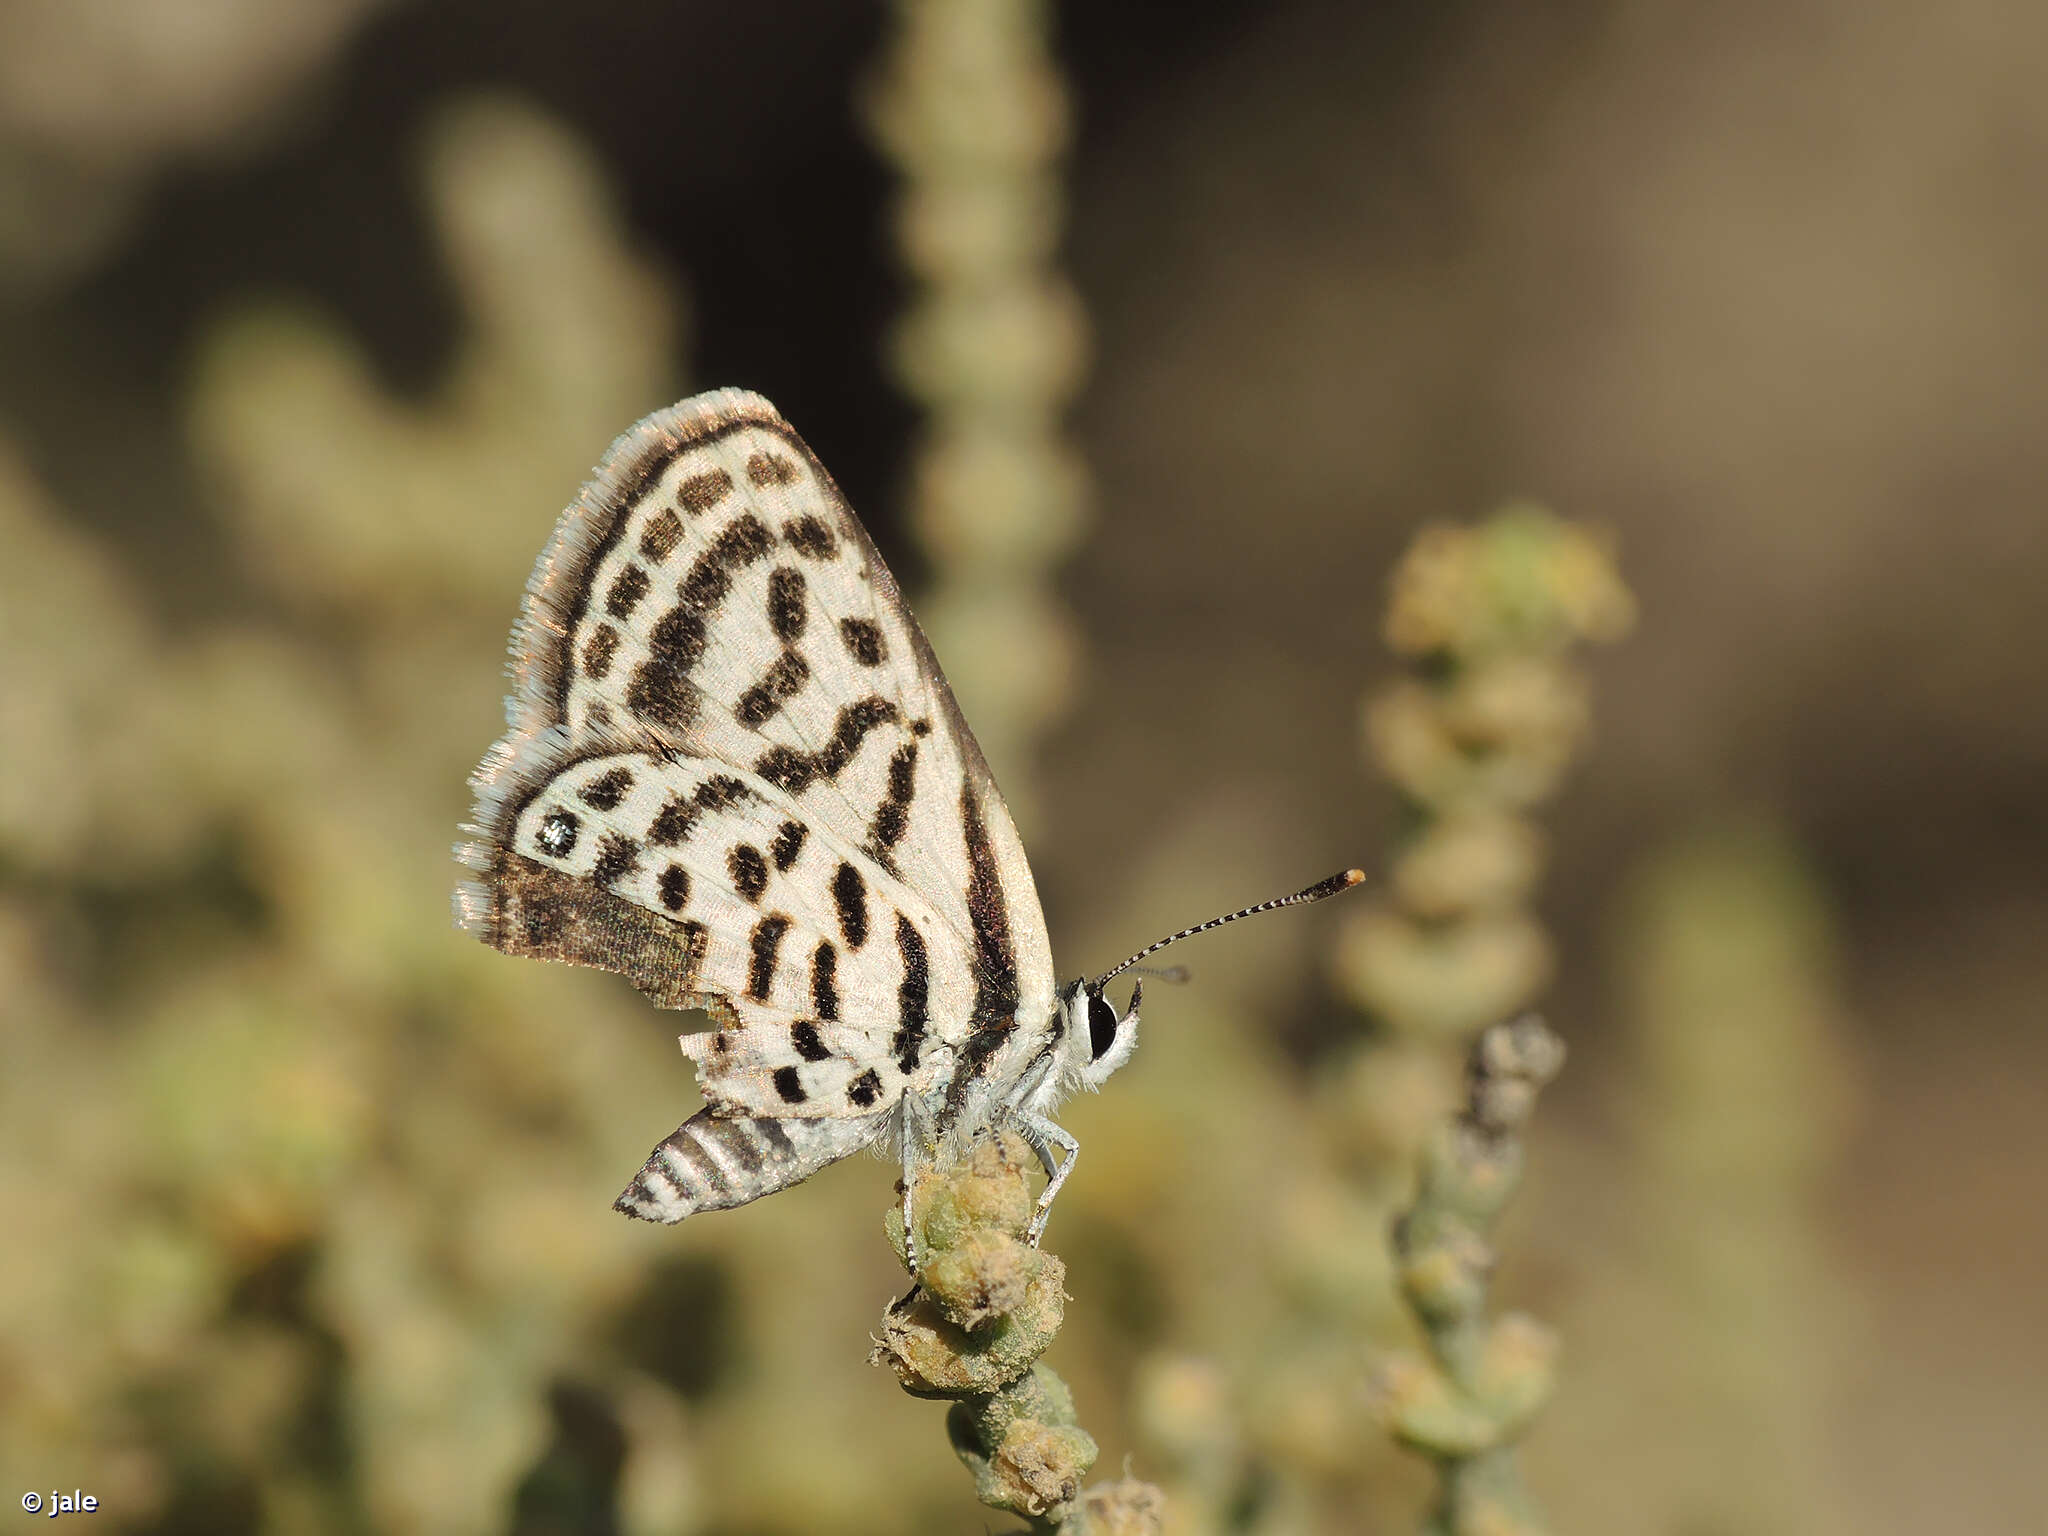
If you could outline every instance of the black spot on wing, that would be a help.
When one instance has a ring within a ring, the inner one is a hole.
[[[556,859],[566,858],[573,850],[579,837],[580,821],[574,813],[558,809],[544,817],[536,830],[535,839],[538,848],[544,855]]]
[[[788,794],[799,794],[812,783],[816,775],[811,755],[786,746],[777,745],[768,749],[753,765],[753,771],[772,785]]]
[[[708,643],[708,629],[702,614],[683,607],[670,609],[657,621],[650,634],[651,659],[679,674],[686,675],[701,661]]]
[[[649,638],[649,657],[636,667],[626,693],[626,705],[643,718],[676,731],[684,731],[695,722],[701,703],[701,695],[689,681],[689,674],[702,659],[709,635],[703,616],[682,606],[669,610],[655,623]]]
[[[634,610],[650,589],[651,581],[645,569],[638,565],[629,563],[615,577],[606,595],[606,610],[612,617],[622,620],[629,618]]]
[[[791,1046],[805,1061],[816,1062],[828,1059],[832,1053],[823,1043],[815,1023],[808,1021],[797,1021],[791,1025]]]
[[[651,842],[663,846],[675,846],[684,841],[704,814],[721,810],[755,797],[745,783],[728,775],[709,777],[688,794],[672,795],[651,823],[648,835]]]
[[[783,536],[787,543],[801,555],[814,560],[834,559],[838,551],[838,540],[829,524],[823,519],[814,515],[803,515],[790,520],[784,525]]]
[[[792,649],[785,649],[771,666],[762,680],[741,694],[735,705],[735,715],[744,725],[757,728],[778,713],[785,702],[800,692],[810,676],[810,669],[801,655]]]
[[[875,1069],[869,1068],[854,1079],[848,1087],[848,1100],[857,1107],[866,1108],[874,1104],[880,1093],[880,1081]]]
[[[769,850],[771,859],[777,871],[786,873],[799,858],[807,840],[809,829],[802,821],[791,820],[781,824]]]
[[[771,574],[768,587],[767,606],[771,627],[778,638],[787,644],[799,638],[806,627],[808,612],[805,580],[801,572],[791,567],[780,567]]]
[[[892,851],[908,829],[910,810],[915,796],[915,771],[919,743],[914,739],[898,747],[889,764],[887,788],[871,823],[868,850],[884,867],[894,869]]]
[[[606,832],[601,840],[598,858],[592,872],[592,879],[600,886],[610,887],[633,872],[638,866],[640,845],[630,838],[614,832]]]
[[[746,467],[748,478],[757,487],[779,486],[790,484],[799,478],[800,472],[794,462],[785,456],[766,452],[757,452],[748,459]]]
[[[787,916],[778,913],[765,916],[756,923],[749,940],[750,961],[746,995],[756,1001],[766,1001],[771,989],[780,945],[791,924]]]
[[[649,841],[662,846],[674,846],[682,842],[695,823],[698,813],[694,801],[688,797],[677,796],[670,799],[657,814],[649,829]]]
[[[775,1070],[772,1076],[772,1082],[779,1096],[787,1103],[798,1104],[806,1102],[808,1096],[802,1084],[798,1068],[785,1066]]]
[[[829,940],[821,940],[812,955],[812,990],[814,1011],[825,1021],[837,1021],[840,1016],[836,972],[837,950]]]
[[[1015,1031],[1019,991],[1014,943],[998,863],[972,783],[962,785],[961,805],[963,839],[969,870],[967,901],[975,942],[976,998],[954,1076],[948,1084],[942,1122],[951,1123],[962,1112],[970,1084],[988,1071],[990,1064]]]
[[[644,720],[677,733],[685,732],[694,724],[699,712],[701,697],[684,676],[651,660],[638,664],[626,692],[626,703],[633,712]]]
[[[896,920],[896,936],[904,974],[899,987],[899,1024],[890,1044],[899,1068],[907,1077],[914,1071],[927,1031],[929,1014],[930,974],[927,949],[921,933],[909,918],[898,912]]]
[[[838,713],[832,736],[815,755],[817,769],[827,777],[836,777],[856,755],[868,735],[881,726],[899,720],[900,714],[894,703],[879,696],[871,696],[843,706]]]
[[[840,621],[839,628],[843,644],[851,657],[860,665],[867,668],[879,667],[886,658],[887,652],[883,632],[877,624],[870,620],[858,618],[847,618]]]
[[[840,707],[830,739],[814,753],[807,753],[785,746],[770,747],[754,764],[754,772],[789,794],[801,793],[819,777],[836,777],[857,754],[866,737],[880,726],[900,718],[896,706],[885,698],[871,697]]]
[[[742,513],[735,517],[712,542],[711,546],[695,561],[679,585],[679,596],[686,605],[708,611],[720,605],[730,590],[735,573],[769,555],[775,542],[765,526],[750,513]]]
[[[722,469],[687,477],[678,486],[678,502],[683,509],[694,515],[700,515],[718,505],[733,488],[732,477]]]
[[[757,903],[764,892],[769,878],[767,863],[757,848],[745,843],[736,845],[728,854],[728,873],[735,889],[748,903]]]
[[[683,523],[674,511],[665,508],[648,520],[639,543],[640,554],[651,563],[658,565],[665,561],[681,541],[683,534]]]
[[[671,912],[680,911],[688,902],[690,886],[688,873],[681,865],[669,862],[658,879],[658,892],[664,906]]]
[[[843,861],[838,867],[833,880],[832,891],[842,935],[850,948],[858,950],[866,943],[869,929],[867,909],[867,889],[865,880],[858,868]]]
[[[601,680],[608,675],[621,640],[618,631],[608,624],[599,623],[586,639],[582,652],[582,663],[585,674],[593,680]]]
[[[713,775],[705,780],[694,793],[693,798],[699,806],[708,811],[722,810],[756,798],[753,791],[742,781],[727,775]]]
[[[630,770],[622,766],[612,768],[583,786],[579,796],[586,804],[599,811],[610,811],[616,808],[632,787],[634,780]]]
[[[1014,939],[998,862],[973,785],[964,782],[961,792],[961,812],[964,848],[970,873],[965,896],[976,949],[977,1000],[970,1030],[997,1020],[1011,1019],[1019,1003],[1019,987]]]

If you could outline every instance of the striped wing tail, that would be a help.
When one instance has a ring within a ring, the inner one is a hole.
[[[644,1167],[613,1205],[618,1212],[670,1225],[699,1212],[732,1208],[796,1184],[826,1166],[866,1147],[884,1131],[888,1114],[855,1119],[715,1118],[707,1111],[698,1112],[656,1147]]]

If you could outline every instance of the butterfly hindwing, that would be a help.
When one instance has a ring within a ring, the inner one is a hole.
[[[578,759],[558,772],[510,816],[499,884],[522,902],[507,929],[489,937],[500,949],[610,965],[671,1006],[710,1006],[718,1030],[686,1040],[715,1113],[763,1112],[803,1118],[861,1116],[892,1103],[916,1069],[937,1021],[967,1017],[972,981],[957,949],[933,942],[941,927],[930,905],[833,828],[810,826],[783,790],[745,770],[641,750]],[[547,927],[552,911],[582,902],[611,915],[592,938]],[[667,935],[669,953],[637,958],[610,935]],[[953,963],[935,967],[935,948]]]

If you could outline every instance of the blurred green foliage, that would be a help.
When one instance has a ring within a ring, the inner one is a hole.
[[[162,1532],[910,1532],[963,1526],[968,1492],[941,1432],[860,1354],[895,1275],[872,1227],[882,1168],[859,1164],[679,1234],[621,1222],[603,1206],[650,1143],[694,1107],[674,1029],[613,978],[507,961],[451,933],[444,919],[463,775],[497,730],[503,636],[554,512],[614,432],[679,393],[680,286],[629,239],[603,164],[552,120],[503,99],[452,103],[420,144],[424,205],[461,319],[454,357],[424,396],[387,390],[355,335],[302,303],[237,304],[207,324],[179,387],[189,457],[204,475],[218,568],[161,575],[57,504],[10,440],[0,443],[0,656],[0,834],[0,1228],[0,1471],[12,1487],[86,1486],[116,1529]],[[1533,817],[1583,743],[1588,691],[1571,650],[1625,629],[1632,606],[1597,538],[1523,507],[1473,528],[1426,531],[1396,575],[1386,636],[1407,671],[1367,707],[1367,753],[1402,803],[1385,884],[1345,921],[1331,969],[1373,1032],[1303,1069],[1270,1025],[1317,963],[1315,926],[1277,924],[1171,1003],[1171,1038],[1065,1118],[1088,1151],[1053,1228],[1077,1296],[1050,1354],[1105,1462],[1161,1477],[1173,1533],[1402,1529],[1430,1492],[1385,1450],[1364,1385],[1389,1349],[1412,1340],[1384,1239],[1468,1037],[1543,987],[1554,959],[1532,904],[1546,849]],[[1503,1246],[1602,1280],[1596,1302],[1559,1308],[1574,1370],[1536,1477],[1551,1508],[1588,1511],[1625,1489],[1644,1529],[1832,1530],[1843,1518],[1819,1468],[1844,1281],[1815,1235],[1844,1132],[1842,1035],[1825,894],[1787,841],[1742,829],[1659,855],[1629,902],[1625,960],[1640,1112],[1618,1135],[1560,1134],[1519,1206],[1539,1213]],[[1089,482],[1060,428],[1088,350],[1078,305],[1054,267],[1068,111],[1036,5],[925,3],[868,96],[870,125],[907,178],[897,237],[921,292],[893,347],[900,376],[928,413],[909,494],[936,588],[919,606],[1004,779],[1028,811],[1033,747],[1078,688],[1086,655],[1052,584],[1085,529]],[[1224,911],[1269,873],[1255,813],[1198,803],[1123,866],[1089,870],[1091,913]],[[1628,1233],[1617,1238],[1581,1193],[1621,1168]],[[173,623],[149,581],[206,582]],[[1139,1483],[1102,1496],[1156,1519]]]
[[[975,733],[1022,825],[1029,830],[1037,793],[1031,770],[1037,737],[1074,694],[1081,647],[1075,624],[1051,591],[1050,578],[1083,537],[1088,480],[1062,420],[1081,382],[1087,328],[1078,297],[1053,261],[1065,209],[1060,177],[1071,112],[1050,48],[1051,8],[1041,0],[897,0],[893,43],[866,96],[870,131],[902,176],[894,221],[899,259],[918,284],[889,347],[894,373],[924,411],[909,487],[910,516],[934,571],[919,614],[960,696],[973,701]]]
[[[1659,1412],[1670,1438],[1650,1452],[1649,1477],[1693,1530],[1843,1532],[1855,1527],[1827,1476],[1832,1388],[1840,1360],[1860,1342],[1861,1283],[1840,1265],[1821,1233],[1857,1095],[1846,1043],[1835,926],[1826,897],[1796,847],[1768,821],[1746,816],[1709,824],[1657,851],[1636,874],[1618,940],[1621,976],[1639,1032],[1641,1094],[1633,1107],[1638,1160],[1633,1170],[1636,1255],[1653,1290],[1686,1321],[1661,1365]],[[1716,1474],[1730,1464],[1750,1469],[1741,1479]]]
[[[226,315],[201,349],[189,419],[257,610],[168,633],[152,629],[114,561],[75,532],[12,462],[0,491],[10,548],[0,615],[11,650],[50,661],[4,674],[9,761],[4,796],[9,1111],[0,1118],[0,1217],[12,1232],[0,1329],[0,1473],[14,1486],[93,1484],[126,1527],[458,1533],[500,1530],[535,1463],[573,1454],[576,1383],[596,1382],[624,1446],[623,1528],[671,1533],[734,1520],[814,1528],[849,1498],[901,1510],[885,1459],[826,1430],[842,1411],[812,1389],[777,1395],[760,1355],[794,1362],[862,1336],[865,1297],[843,1314],[802,1302],[822,1333],[764,1323],[789,1287],[769,1216],[744,1260],[729,1259],[716,1226],[688,1254],[592,1205],[689,1106],[688,1074],[641,1003],[604,979],[506,962],[448,929],[449,846],[467,769],[494,734],[504,629],[558,500],[613,432],[674,394],[674,287],[627,247],[601,174],[573,140],[527,109],[485,100],[451,109],[424,146],[425,192],[468,315],[464,343],[442,390],[421,403],[388,398],[345,336],[315,314],[272,308]],[[801,1437],[808,1420],[819,1450],[769,1480],[705,1474]],[[691,1402],[727,1379],[721,1356],[759,1373],[698,1432]],[[856,1238],[830,1219],[787,1248]]]

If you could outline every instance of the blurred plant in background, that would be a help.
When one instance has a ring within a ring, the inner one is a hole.
[[[1069,103],[1048,49],[1051,15],[1042,0],[897,0],[894,47],[867,97],[874,137],[904,176],[894,222],[899,255],[920,286],[891,343],[893,371],[925,411],[910,489],[911,519],[935,574],[917,608],[1021,825],[1029,832],[1035,793],[1031,772],[1033,740],[1071,697],[1081,642],[1050,588],[1050,576],[1081,539],[1088,477],[1061,420],[1078,387],[1086,353],[1086,326],[1078,298],[1052,262],[1064,215],[1059,163],[1069,134]]]
[[[1386,1507],[1383,1485],[1404,1486],[1385,1454],[1362,1385],[1370,1353],[1330,1349],[1333,1337],[1367,1341],[1375,1354],[1413,1338],[1384,1236],[1409,1195],[1425,1138],[1454,1106],[1457,1074],[1469,1041],[1531,1000],[1550,975],[1549,944],[1528,905],[1542,865],[1541,835],[1528,813],[1553,792],[1585,733],[1588,683],[1569,657],[1576,644],[1617,637],[1632,623],[1634,604],[1598,538],[1535,507],[1510,507],[1479,526],[1425,528],[1392,577],[1385,637],[1411,671],[1369,703],[1364,717],[1372,760],[1398,793],[1401,827],[1384,892],[1341,918],[1338,980],[1372,1025],[1369,1034],[1318,1068],[1321,1116],[1310,1147],[1282,1192],[1275,1266],[1287,1301],[1245,1386],[1245,1413],[1268,1429],[1258,1456],[1222,1484],[1241,1503],[1248,1487],[1274,1476],[1303,1483],[1294,1500]]]
[[[866,1221],[765,1206],[738,1251],[715,1222],[687,1252],[591,1207],[689,1102],[670,1027],[606,978],[506,962],[448,930],[449,849],[467,768],[495,733],[503,637],[530,559],[585,464],[650,402],[674,399],[671,286],[626,247],[600,173],[560,128],[516,105],[479,101],[445,114],[426,149],[426,187],[470,323],[444,388],[418,405],[384,396],[349,341],[315,316],[279,309],[228,316],[205,342],[191,397],[192,433],[264,608],[175,635],[152,632],[109,561],[53,514],[18,468],[6,477],[8,644],[50,664],[5,672],[7,739],[46,744],[9,760],[5,799],[9,1051],[0,1216],[23,1240],[2,1267],[0,1469],[17,1486],[96,1483],[137,1527],[476,1533],[503,1528],[516,1485],[530,1514],[584,1481],[594,1520],[615,1500],[627,1531],[684,1532],[712,1519],[814,1529],[848,1506],[879,1510],[861,1529],[917,1529],[887,1451],[913,1435],[846,1438],[843,1389],[807,1383],[809,1363],[862,1337],[870,1295],[858,1287],[822,1306],[797,1252],[854,1250]],[[748,1373],[693,1430],[693,1406],[738,1360]],[[623,1450],[620,1489],[592,1470]]]
[[[14,1035],[5,1219],[37,1257],[6,1272],[57,1289],[5,1309],[15,1387],[0,1397],[0,1454],[14,1483],[100,1479],[125,1518],[271,1530],[491,1531],[518,1470],[536,1455],[547,1385],[639,1284],[646,1261],[617,1230],[571,1241],[562,1225],[602,1171],[592,1133],[629,1105],[653,1124],[673,1111],[636,1056],[631,1010],[584,1003],[558,974],[517,975],[447,940],[441,915],[454,787],[490,725],[472,700],[494,680],[493,645],[542,528],[533,486],[561,482],[646,400],[672,394],[665,284],[625,249],[595,168],[556,128],[518,108],[476,105],[444,118],[427,155],[429,198],[471,311],[470,343],[442,396],[418,409],[385,400],[345,340],[314,317],[269,311],[230,318],[208,340],[191,396],[194,442],[270,611],[173,635],[147,632],[105,559],[80,539],[62,541],[17,476],[6,511],[34,561],[4,613],[27,650],[57,604],[79,645],[47,650],[58,667],[10,671],[8,715],[55,750],[9,763],[9,920],[35,991]],[[77,1220],[79,1191],[106,1190],[97,1218]]]
[[[49,285],[105,250],[132,220],[149,173],[165,160],[248,153],[253,138],[269,136],[289,114],[289,103],[364,18],[390,0],[183,0],[173,9],[153,0],[17,0],[0,10],[0,289]]]
[[[1652,851],[1622,891],[1613,938],[1618,982],[1634,1029],[1634,1096],[1627,1115],[1631,1153],[1618,1176],[1617,1230],[1595,1240],[1611,1285],[1599,1315],[1565,1322],[1588,1346],[1573,1352],[1574,1412],[1557,1416],[1556,1432],[1576,1454],[1631,1432],[1631,1413],[1652,1416],[1660,1432],[1640,1439],[1633,1476],[1644,1503],[1697,1530],[1837,1532],[1857,1528],[1830,1474],[1832,1427],[1839,1417],[1847,1365],[1864,1341],[1864,1286],[1821,1235],[1827,1208],[1838,1199],[1857,1097],[1833,918],[1825,893],[1795,843],[1764,817],[1726,815]],[[1658,1356],[1653,1384],[1628,1385],[1643,1370],[1635,1351],[1648,1347]]]
[[[897,0],[893,49],[867,96],[872,133],[904,176],[894,222],[900,258],[921,285],[893,340],[896,376],[926,410],[911,486],[911,521],[932,564],[933,583],[916,607],[1013,811],[1028,828],[1035,799],[1034,746],[1072,692],[1081,641],[1050,589],[1052,571],[1080,540],[1087,476],[1061,422],[1079,382],[1087,341],[1079,300],[1052,262],[1064,212],[1059,163],[1068,137],[1068,101],[1049,49],[1050,9],[1039,0]],[[1082,1490],[1098,1448],[1080,1425],[1071,1388],[1039,1358],[1059,1328],[1064,1265],[1020,1241],[1031,1204],[1023,1168],[984,1141],[974,1165],[938,1182],[923,1219],[934,1232],[914,1309],[888,1314],[875,1360],[889,1362],[912,1395],[952,1398],[947,1433],[984,1503],[1024,1515],[1033,1530],[1134,1536],[1158,1531],[1157,1490],[1129,1478]]]
[[[879,1167],[851,1166],[678,1235],[617,1221],[604,1201],[691,1104],[676,1028],[613,978],[505,961],[445,926],[462,777],[497,730],[503,636],[553,515],[613,433],[678,394],[679,285],[631,241],[611,181],[628,170],[526,106],[444,100],[422,144],[427,213],[461,331],[431,388],[387,390],[376,324],[242,297],[206,322],[172,391],[217,524],[164,534],[183,464],[146,468],[119,369],[61,408],[77,425],[0,427],[0,894],[0,1469],[16,1487],[86,1486],[118,1528],[152,1532],[919,1532],[971,1524],[961,1472],[934,1420],[860,1358],[894,1274],[872,1228]],[[1558,189],[1512,160],[1510,216],[1483,202],[1484,153],[1544,65],[1523,49],[1441,113],[1471,134],[1418,174],[1476,199],[1485,260],[1396,245],[1378,282],[1344,242],[1351,186],[1371,242],[1414,213],[1359,153],[1411,119],[1350,132],[1315,68],[1358,82],[1326,11],[1239,53],[1226,48],[1156,132],[1094,199],[1149,198],[1185,225],[1111,229],[1089,289],[1107,346],[1098,404],[1128,459],[1114,522],[1175,607],[1095,605],[1077,627],[1053,590],[1085,527],[1090,484],[1063,432],[1089,330],[1056,263],[1072,108],[1037,4],[907,2],[864,114],[906,181],[895,234],[917,289],[890,356],[925,417],[908,495],[934,588],[916,601],[1056,890],[1060,963],[1142,941],[1133,913],[1187,921],[1293,883],[1288,817],[1244,777],[1186,797],[1109,861],[1033,756],[1080,687],[1150,645],[1201,703],[1312,687],[1261,649],[1300,594],[1262,592],[1257,558],[1197,591],[1215,548],[1337,551],[1317,580],[1361,586],[1390,554],[1396,523],[1466,461],[1465,376],[1495,410],[1555,355],[1486,350],[1532,322],[1487,282],[1553,294],[1497,242]],[[1276,1036],[1313,998],[1318,926],[1276,923],[1161,1000],[1137,1067],[1067,1117],[1088,1151],[1052,1228],[1075,1294],[1053,1355],[1105,1464],[1162,1477],[1173,1533],[1408,1529],[1430,1492],[1373,1425],[1372,1369],[1416,1340],[1385,1240],[1471,1038],[1546,985],[1553,948],[1531,910],[1546,851],[1534,818],[1582,743],[1588,703],[1574,648],[1626,629],[1632,607],[1600,539],[1529,508],[1421,534],[1396,575],[1386,635],[1408,672],[1367,707],[1368,755],[1401,804],[1378,904],[1344,922],[1334,977],[1369,1031],[1310,1060]],[[1791,833],[1738,821],[1655,850],[1621,904],[1622,1046],[1580,1051],[1565,1095],[1603,1078],[1628,1111],[1617,1133],[1580,1099],[1547,1108],[1504,1246],[1569,1343],[1570,1371],[1527,1457],[1563,1528],[1828,1532],[1857,1524],[1827,1461],[1838,1371],[1864,1286],[1831,1255],[1856,1080],[1829,891]],[[171,38],[141,0],[38,0],[0,18],[0,299],[58,285],[120,240],[150,167],[247,152],[295,114],[375,0],[210,0]],[[1778,529],[1753,585],[1807,591],[1858,554],[1824,518],[1742,511],[1723,483],[1689,440],[1713,438],[1714,374],[1593,347],[1591,398],[1651,374],[1691,392],[1651,398],[1639,461],[1566,494]],[[1632,698],[1638,807],[1697,766],[1709,802],[1731,795],[1710,752],[1797,681],[1720,671],[1737,724],[1694,690],[1727,641],[1674,635],[1668,568],[1656,601],[1666,651]],[[1624,310],[1686,293],[1676,350],[1700,349],[1697,268],[1630,267],[1638,228],[1660,230],[1684,170],[1649,160],[1656,218],[1556,198],[1556,250],[1616,260]],[[1131,825],[1248,732],[1199,711],[1146,758],[1091,721],[1088,796]],[[1855,403],[1801,440],[1834,502],[1853,505],[1897,460],[1840,450]],[[103,440],[133,502],[125,526],[35,452]],[[1800,256],[1850,308],[1830,337],[1871,335],[1895,306],[1817,245]],[[1334,806],[1303,735],[1256,745],[1259,783]],[[1519,431],[1552,444],[1616,429],[1561,381]],[[1879,222],[1854,237],[1995,295],[1993,276]],[[1928,689],[2022,736],[2021,689],[1967,693],[1935,652]],[[662,98],[625,116],[672,159],[703,104]],[[1279,393],[1300,410],[1285,463],[1235,437]],[[1719,268],[1725,230],[1777,228],[1703,203],[1708,240],[1650,242]],[[777,116],[805,59],[780,34],[760,73]],[[497,28],[458,39],[456,78],[493,78]],[[2019,653],[1988,607],[1957,628],[1988,656]],[[1853,743],[1817,798],[1875,781]],[[1570,459],[1515,458],[1512,476],[1568,484]],[[742,175],[770,150],[736,132],[718,143]],[[159,571],[148,553],[175,545],[219,558]],[[396,223],[391,209],[342,187],[349,216]],[[1198,17],[1146,52],[1203,47]],[[1962,151],[1930,132],[1944,193]],[[1339,689],[1371,668],[1328,646]],[[1935,799],[1972,804],[1967,763]],[[1354,373],[1364,331],[1389,371]]]
[[[1524,1168],[1524,1135],[1539,1093],[1564,1064],[1564,1044],[1533,1014],[1482,1031],[1467,1056],[1467,1102],[1457,1117],[1440,1126],[1424,1150],[1413,1203],[1396,1221],[1392,1234],[1403,1294],[1427,1336],[1428,1354],[1401,1352],[1388,1361],[1380,1376],[1381,1406],[1397,1438],[1436,1463],[1441,1491],[1425,1529],[1429,1536],[1539,1536],[1546,1528],[1517,1466],[1515,1444],[1552,1390],[1557,1339],[1553,1331],[1520,1312],[1488,1317],[1487,1304],[1498,1257],[1490,1239],[1496,1220],[1519,1183]]]
[[[1569,654],[1578,644],[1617,639],[1633,622],[1634,604],[1598,538],[1536,507],[1511,507],[1476,528],[1431,527],[1417,537],[1393,578],[1385,639],[1410,673],[1374,698],[1364,713],[1368,751],[1398,796],[1400,828],[1382,900],[1347,916],[1338,953],[1338,979],[1375,1031],[1330,1072],[1334,1109],[1350,1126],[1373,1176],[1404,1183],[1421,1131],[1452,1098],[1452,1085],[1466,1042],[1532,999],[1551,976],[1551,946],[1529,905],[1544,862],[1543,837],[1530,812],[1553,794],[1583,739],[1590,714],[1588,682]]]
[[[1229,1095],[1259,1108],[1250,1126],[1218,1136],[1219,1145],[1261,1147],[1260,1166],[1286,1170],[1264,1199],[1255,1271],[1232,1277],[1241,1308],[1232,1356],[1212,1363],[1179,1352],[1154,1354],[1139,1367],[1135,1406],[1146,1437],[1171,1469],[1169,1519],[1174,1531],[1288,1532],[1387,1519],[1420,1495],[1394,1457],[1365,1383],[1390,1350],[1418,1343],[1386,1240],[1397,1213],[1408,1205],[1426,1139],[1455,1107],[1459,1067],[1477,1034],[1529,1001],[1549,976],[1549,945],[1528,905],[1541,865],[1541,838],[1528,813],[1553,791],[1584,736],[1588,684],[1569,656],[1580,642],[1615,638],[1631,624],[1635,607],[1602,540],[1537,508],[1512,506],[1478,526],[1425,528],[1393,575],[1385,633],[1411,670],[1367,705],[1367,742],[1400,799],[1401,832],[1384,892],[1340,918],[1339,978],[1374,1028],[1317,1069],[1316,1116],[1263,1105],[1254,1081],[1283,1101],[1291,1092],[1278,1062],[1233,1065]],[[1177,1027],[1176,1052],[1202,1054],[1215,1042]]]

